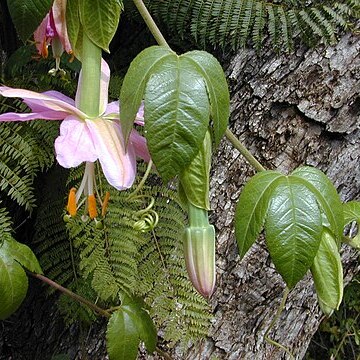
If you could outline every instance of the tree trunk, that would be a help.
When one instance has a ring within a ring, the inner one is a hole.
[[[286,173],[301,165],[312,165],[327,173],[339,191],[343,202],[360,197],[360,118],[360,55],[360,41],[358,37],[345,35],[336,47],[306,51],[302,49],[289,56],[277,56],[269,52],[258,57],[253,50],[242,50],[230,60],[227,70],[232,96],[231,128],[267,169],[276,169]],[[283,350],[264,341],[264,335],[279,306],[285,284],[275,270],[262,240],[252,247],[243,260],[239,260],[233,228],[234,209],[244,183],[254,174],[253,170],[232,146],[224,139],[214,162],[211,187],[212,195],[213,221],[217,229],[218,250],[217,259],[218,278],[217,287],[212,303],[216,320],[209,338],[200,349],[192,349],[186,359],[209,359],[213,356],[222,359],[273,359],[288,358]],[[291,291],[284,310],[268,336],[288,348],[299,360],[305,355],[307,348],[323,317],[318,307],[311,277],[307,276]],[[342,258],[347,282],[358,269],[357,254],[347,246],[342,247]]]
[[[225,60],[232,97],[232,106],[230,127],[266,168],[288,172],[301,165],[312,165],[326,172],[340,192],[343,201],[360,198],[360,168],[358,163],[360,156],[360,93],[360,38],[346,34],[335,47],[312,50],[301,49],[292,55],[277,56],[271,52],[265,53],[258,57],[253,50],[240,50],[238,54]],[[171,351],[174,359],[281,359],[289,358],[282,349],[266,342],[264,335],[280,304],[285,285],[273,266],[262,238],[252,247],[241,262],[238,255],[233,227],[234,208],[244,184],[255,172],[225,138],[214,158],[211,185],[211,204],[213,211],[211,219],[217,230],[217,289],[211,300],[215,319],[208,339],[186,350],[177,348]],[[3,335],[0,339],[0,360],[21,359],[48,360],[53,353],[67,352],[71,349],[71,359],[104,359],[104,329],[100,326],[84,339],[79,339],[75,328],[63,331],[58,339],[61,323],[58,317],[40,316],[39,310],[44,302],[41,298],[31,308],[29,303],[3,327]],[[311,339],[323,317],[317,305],[312,281],[308,275],[290,292],[285,308],[269,335],[273,339],[287,348],[299,359],[303,358]],[[358,269],[356,253],[347,246],[342,247],[342,257],[347,282]],[[85,340],[86,351],[81,351],[80,340]],[[51,314],[54,308],[50,305],[44,311]],[[28,320],[22,327],[20,323],[25,315]]]

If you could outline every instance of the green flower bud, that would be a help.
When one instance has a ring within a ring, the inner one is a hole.
[[[185,229],[183,242],[186,265],[190,280],[198,292],[208,299],[211,296],[214,290],[216,277],[215,266],[215,228],[211,225],[204,227],[188,227]]]

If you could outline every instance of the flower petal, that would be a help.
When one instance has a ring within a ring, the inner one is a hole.
[[[95,148],[105,176],[108,182],[118,190],[123,190],[132,186],[135,179],[136,169],[136,157],[133,147],[130,147],[126,153],[125,152],[123,136],[119,124],[115,122],[106,120],[100,118],[93,120],[86,120],[86,123],[91,133],[92,138],[94,142]]]
[[[4,86],[0,88],[0,95],[11,98],[18,97],[24,99],[25,102],[34,106],[39,106],[43,110],[47,109],[49,111],[63,112],[66,114],[71,114],[75,115],[80,118],[85,118],[85,114],[79,110],[74,106],[70,104],[62,98],[60,98],[58,94],[55,97],[53,93],[49,95],[45,93],[38,93],[33,91],[22,89],[16,89]]]
[[[43,57],[47,57],[48,54],[47,47],[46,33],[49,22],[49,15],[48,13],[35,31],[34,34],[35,45],[37,49],[39,54]]]
[[[98,158],[97,155],[92,136],[85,122],[80,120],[74,116],[69,116],[61,123],[60,130],[60,136],[55,141],[56,159],[60,165],[66,168],[76,167],[85,161],[93,162]]]
[[[147,162],[149,162],[151,158],[150,155],[147,145],[145,137],[141,136],[135,129],[133,129],[130,134],[128,149],[133,148],[135,152],[136,156],[140,157],[141,158]]]
[[[57,33],[64,48],[67,53],[71,53],[72,51],[70,42],[68,37],[67,30],[65,14],[66,10],[66,0],[55,0],[53,4],[52,9],[53,17],[56,30]]]
[[[44,112],[32,113],[13,113],[13,112],[1,114],[0,117],[0,122],[22,121],[26,121],[39,119],[50,120],[63,120],[67,115],[62,112],[50,111],[42,111]]]

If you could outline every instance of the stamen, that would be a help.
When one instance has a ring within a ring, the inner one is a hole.
[[[45,38],[42,44],[41,56],[44,58],[47,58],[48,56],[48,45],[46,40]]]
[[[103,218],[106,215],[108,204],[110,197],[110,192],[107,191],[105,194],[105,196],[103,201],[101,214]]]
[[[72,217],[76,216],[77,211],[76,202],[76,190],[75,188],[71,188],[68,197],[67,210],[71,217],[72,215]]]
[[[94,194],[90,194],[89,196],[88,194],[88,209],[89,217],[92,219],[96,218],[97,214],[96,201]]]

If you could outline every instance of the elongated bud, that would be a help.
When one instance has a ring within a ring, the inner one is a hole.
[[[90,218],[93,219],[97,216],[97,212],[96,201],[94,194],[90,194],[88,197],[88,213]]]
[[[340,255],[334,237],[326,230],[324,230],[319,248],[314,260],[311,270],[320,307],[324,314],[329,317],[333,312],[333,311],[338,309],[343,297],[343,272]]]
[[[183,242],[186,265],[189,277],[193,285],[200,294],[207,298],[211,296],[214,290],[216,277],[215,264],[215,228],[211,225],[204,227],[188,227],[185,229]]]
[[[67,210],[70,216],[76,216],[77,211],[76,198],[76,190],[75,188],[71,188],[68,197]]]

